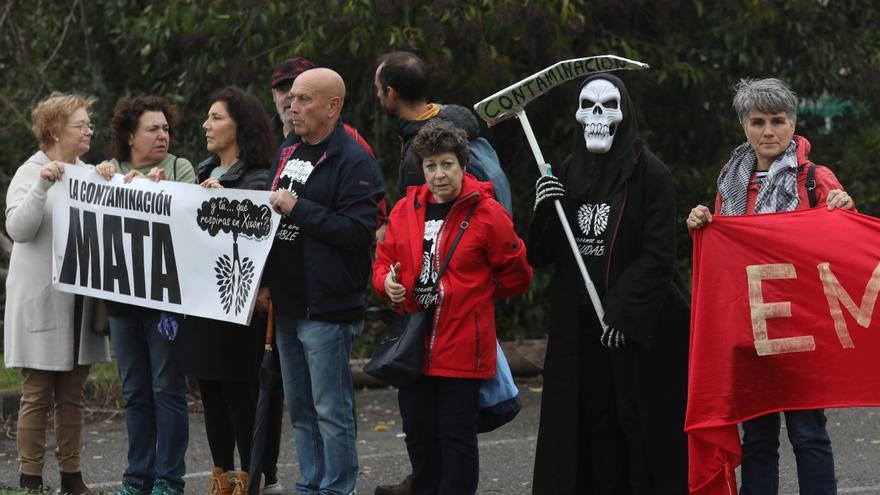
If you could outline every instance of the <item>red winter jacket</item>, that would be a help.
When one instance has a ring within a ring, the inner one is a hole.
[[[440,265],[444,261],[460,226],[474,202],[478,203],[446,270],[439,283],[439,297],[431,331],[425,338],[424,375],[463,378],[488,378],[495,375],[496,344],[494,301],[527,292],[533,272],[526,259],[525,243],[516,235],[510,216],[493,198],[491,184],[478,182],[471,174],[464,174],[461,193],[450,210],[438,234]],[[385,298],[384,281],[392,265],[399,261],[398,278],[407,290],[403,311],[412,312],[419,310],[412,294],[422,263],[426,205],[431,194],[427,185],[409,187],[405,198],[397,203],[390,214],[384,241],[379,243],[373,269],[373,287]]]
[[[806,188],[807,168],[811,162],[808,157],[811,147],[807,139],[797,135],[793,137],[798,141],[797,156],[799,168],[797,175],[797,180],[799,200],[795,210],[810,209],[808,192]],[[826,206],[826,199],[829,191],[843,188],[832,171],[824,166],[816,165],[814,179],[816,183],[815,190],[817,203],[817,207]],[[753,173],[748,190],[747,202],[745,214],[750,215],[754,214],[758,191],[758,186],[754,184],[755,178]],[[714,214],[720,214],[722,202],[720,194],[716,194]]]

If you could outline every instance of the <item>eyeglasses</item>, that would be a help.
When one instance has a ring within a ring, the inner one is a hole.
[[[86,122],[81,122],[73,124],[68,124],[67,127],[78,128],[82,134],[85,134],[87,129],[93,133],[94,133],[95,127],[93,124]]]

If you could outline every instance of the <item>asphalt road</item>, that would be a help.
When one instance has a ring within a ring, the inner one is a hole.
[[[481,472],[479,494],[530,495],[540,400],[539,382],[534,380],[521,386],[524,403],[523,411],[514,421],[499,430],[480,437]],[[358,494],[372,495],[375,485],[403,479],[409,468],[401,434],[401,425],[394,391],[389,389],[360,390],[357,394],[359,433],[358,447],[360,462]],[[840,493],[880,494],[880,409],[862,408],[845,410],[828,410],[829,428],[834,444]],[[125,466],[126,450],[126,435],[122,412],[110,410],[91,411],[84,433],[85,448],[83,458],[86,481],[95,489],[111,492],[117,487]],[[190,443],[187,455],[186,493],[204,493],[211,464],[201,413],[190,413]],[[8,431],[13,425],[9,422],[0,443],[0,486],[17,486],[18,478],[15,444]],[[298,475],[293,442],[288,421],[285,428],[279,474],[286,493],[293,493],[292,486]],[[798,493],[795,465],[791,450],[783,433],[781,453],[781,494],[792,495]],[[59,482],[54,459],[49,451],[44,475],[48,484],[56,488]]]

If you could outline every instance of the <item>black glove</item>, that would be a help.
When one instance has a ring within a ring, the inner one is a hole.
[[[550,205],[557,199],[561,200],[565,194],[565,188],[559,179],[552,175],[540,176],[536,182],[536,197],[534,209],[536,211],[546,205]]]
[[[608,325],[603,332],[600,338],[601,344],[607,348],[612,349],[620,348],[626,346],[626,339],[622,332]]]

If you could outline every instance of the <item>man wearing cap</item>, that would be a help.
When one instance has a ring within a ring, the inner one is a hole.
[[[378,164],[345,130],[340,118],[345,96],[345,85],[339,74],[325,67],[303,71],[294,81],[290,93],[291,134],[300,137],[296,144],[284,149],[283,163],[274,176],[269,205],[282,216],[269,257],[265,272],[276,315],[276,336],[285,394],[295,435],[295,441],[302,480],[297,483],[298,494],[346,495],[354,492],[358,467],[352,383],[349,362],[352,338],[362,329],[365,306],[364,293],[371,271],[371,246],[374,239],[379,200],[384,197],[384,184]]]
[[[303,72],[316,67],[310,60],[302,57],[293,57],[280,62],[270,79],[270,86],[277,113],[272,118],[273,128],[277,143],[282,144],[293,128],[289,112],[290,104],[290,89],[297,76]]]

